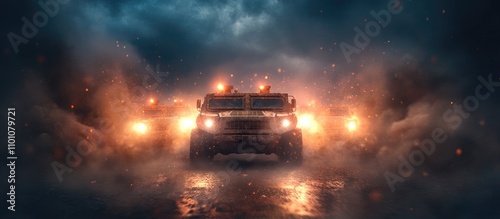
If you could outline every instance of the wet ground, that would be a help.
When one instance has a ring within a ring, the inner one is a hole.
[[[500,213],[497,207],[500,199],[500,171],[492,172],[465,171],[446,175],[416,174],[397,186],[396,191],[392,192],[383,176],[383,172],[376,159],[360,160],[345,154],[307,154],[303,166],[297,167],[279,163],[275,155],[231,155],[227,156],[217,155],[213,164],[195,168],[190,165],[187,157],[179,155],[163,155],[147,161],[141,160],[110,159],[102,162],[97,162],[89,158],[86,164],[76,168],[74,172],[66,175],[63,182],[58,182],[56,177],[50,173],[21,173],[18,190],[16,218],[182,218],[186,217],[205,218],[231,218],[235,217],[248,218],[496,218]]]

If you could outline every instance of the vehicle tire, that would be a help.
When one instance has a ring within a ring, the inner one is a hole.
[[[213,158],[215,154],[213,150],[213,142],[211,137],[210,134],[200,130],[196,129],[195,129],[191,131],[190,144],[190,161],[193,163],[198,163],[209,162]]]
[[[281,135],[277,154],[280,161],[281,162],[296,165],[302,164],[303,157],[302,152],[303,145],[301,129],[295,129],[285,133]]]

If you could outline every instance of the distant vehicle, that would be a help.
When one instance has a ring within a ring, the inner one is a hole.
[[[203,101],[197,99],[197,108],[200,112],[196,120],[196,128],[192,130],[190,141],[190,161],[210,161],[218,152],[225,155],[233,153],[240,154],[244,153],[267,154],[275,153],[281,161],[289,163],[298,164],[302,163],[302,130],[297,128],[296,105],[296,99],[286,93],[270,93],[270,86],[259,86],[259,93],[240,93],[236,89],[233,93],[233,86],[227,85],[218,85],[219,92],[207,94]]]
[[[312,106],[302,108],[301,117],[298,122],[302,121],[301,127],[308,128],[313,122],[307,120],[314,120],[314,124],[318,126],[319,131],[310,134],[317,137],[322,137],[325,141],[323,146],[328,147],[335,142],[340,142],[344,147],[342,148],[353,152],[358,155],[364,157],[374,156],[376,149],[377,137],[371,133],[367,124],[362,124],[352,107],[345,106]]]
[[[132,129],[140,138],[141,136],[146,140],[163,140],[170,136],[171,137],[177,131],[185,131],[190,129],[194,121],[191,122],[188,118],[190,113],[195,110],[190,108],[181,101],[179,100],[175,100],[172,106],[159,104],[157,100],[151,98],[149,103],[141,108],[139,117],[140,119],[133,124]]]
[[[358,136],[358,132],[360,128],[360,123],[359,119],[355,116],[353,111],[347,107],[343,106],[332,106],[328,107],[320,107],[317,111],[317,117],[320,124],[327,135],[332,138],[342,139],[356,137]]]

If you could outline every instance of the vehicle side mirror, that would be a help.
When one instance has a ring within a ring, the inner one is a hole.
[[[201,111],[201,99],[197,99],[196,106],[197,110],[200,111]]]
[[[296,109],[296,99],[292,99],[291,101],[291,105],[292,111],[294,111],[295,113]]]

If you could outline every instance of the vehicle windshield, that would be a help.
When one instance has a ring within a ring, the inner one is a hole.
[[[187,108],[183,107],[175,107],[173,108],[169,108],[165,110],[165,115],[170,116],[178,116],[186,114]]]
[[[280,109],[284,108],[284,100],[281,98],[253,98],[251,102],[253,110],[254,109]]]
[[[162,110],[143,110],[143,116],[148,117],[157,117],[162,115]]]
[[[330,115],[337,116],[349,116],[349,112],[348,109],[344,108],[332,108],[329,110],[330,114]]]
[[[152,109],[144,109],[142,112],[142,116],[147,118],[154,117],[160,117],[179,116],[186,115],[187,109],[186,107],[162,107],[164,108]]]
[[[243,104],[243,98],[213,98],[208,100],[208,109],[216,110],[227,109],[243,109],[244,105]]]

